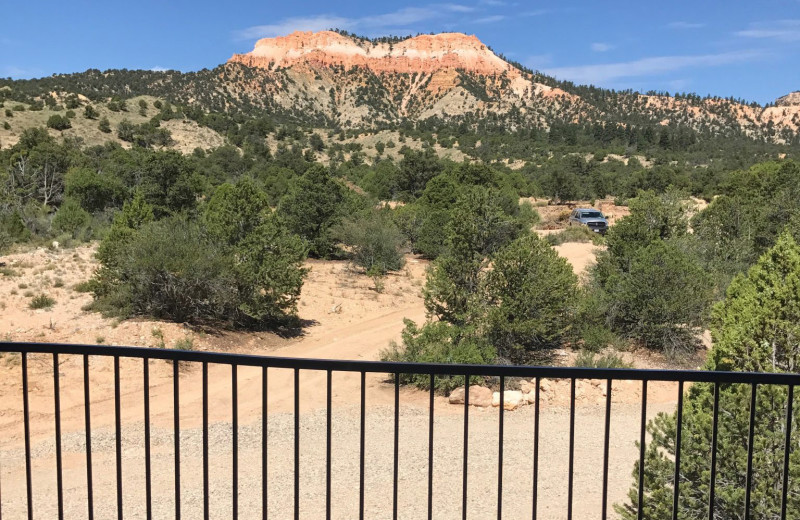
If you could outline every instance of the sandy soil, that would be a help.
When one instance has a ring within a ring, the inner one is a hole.
[[[195,349],[334,359],[376,359],[390,341],[399,339],[404,317],[423,322],[425,315],[420,294],[426,263],[410,256],[405,271],[388,277],[384,293],[374,292],[371,279],[351,271],[345,262],[309,261],[310,272],[298,309],[307,325],[301,338],[280,338],[266,333],[227,333],[203,334],[181,325],[144,320],[118,321],[80,310],[92,297],[72,290],[75,284],[88,278],[95,266],[92,246],[69,250],[39,250],[3,257],[10,272],[0,277],[0,334],[5,340],[97,343],[171,347],[189,337]],[[8,519],[25,516],[20,356],[6,355],[0,361],[0,409],[0,475],[3,511]],[[367,410],[366,506],[368,519],[390,517],[393,387],[381,373],[366,377]],[[30,355],[29,365],[36,518],[53,518],[55,509],[53,439],[53,361],[51,356]],[[350,374],[334,375],[334,518],[352,518],[357,504],[359,376]],[[82,358],[61,356],[59,368],[68,517],[82,517],[86,502]],[[324,501],[324,439],[325,373],[301,372],[302,508],[305,518],[321,518]],[[411,389],[401,390],[401,518],[424,518],[427,468],[427,394]],[[291,495],[293,373],[275,369],[269,372],[270,511],[273,518],[287,518]],[[114,517],[113,366],[109,359],[93,358],[90,367],[95,487],[98,518]],[[542,401],[542,475],[539,507],[543,518],[563,517],[567,469],[565,417],[568,411],[568,383],[553,381],[549,398]],[[126,518],[143,518],[143,410],[142,361],[120,361],[123,438],[123,471]],[[259,505],[261,370],[238,369],[240,503],[242,518],[256,518]],[[173,366],[163,361],[149,362],[157,518],[172,517]],[[579,386],[579,461],[576,477],[576,519],[596,516],[599,502],[598,467],[603,438],[597,433],[604,402],[601,387],[582,381]],[[435,517],[448,518],[459,516],[463,409],[436,398]],[[230,505],[231,367],[210,366],[209,389],[212,438],[212,517],[225,518]],[[180,412],[184,516],[195,518],[202,503],[200,481],[201,372],[198,367],[180,366]],[[470,410],[470,515],[487,517],[496,499],[497,410]],[[526,516],[530,510],[532,406],[506,415],[504,502],[508,518]],[[613,394],[614,416],[611,499],[621,501],[628,486],[638,431],[640,386],[621,382]],[[674,385],[653,385],[649,390],[650,413],[671,409],[676,399]],[[57,299],[50,310],[29,310],[29,298],[41,292]],[[574,263],[589,255],[561,247]]]

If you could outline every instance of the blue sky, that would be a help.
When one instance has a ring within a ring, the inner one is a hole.
[[[438,2],[320,1],[293,2],[275,1],[151,1],[125,2],[0,0],[4,20],[0,34],[0,77],[28,78],[95,68],[171,68],[186,71],[211,68],[227,60],[235,52],[248,52],[258,38],[285,34],[294,30],[316,30],[335,27],[370,36],[424,32],[458,31],[476,35],[495,50],[530,67],[567,80],[617,89],[658,90],[739,97],[765,103],[800,87],[800,0],[723,1],[719,0],[676,0],[655,2],[578,0],[517,2],[508,0],[457,0]]]

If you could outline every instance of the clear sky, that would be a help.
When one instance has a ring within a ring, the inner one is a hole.
[[[658,1],[586,0],[541,1],[483,0],[455,0],[438,3],[422,1],[280,1],[140,0],[136,2],[105,2],[82,0],[0,0],[0,77],[27,78],[99,68],[169,68],[185,71],[212,68],[228,59],[235,52],[248,52],[258,38],[286,34],[294,30],[319,30],[334,27],[369,36],[402,35],[424,32],[456,31],[474,34],[495,50],[518,62],[563,79],[617,89],[658,90],[738,97],[765,103],[800,87],[800,0],[662,0]]]

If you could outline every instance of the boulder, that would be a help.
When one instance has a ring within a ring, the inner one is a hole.
[[[530,392],[523,395],[523,397],[524,401],[528,404],[535,404],[536,397],[535,392],[535,390]]]
[[[485,387],[474,385],[470,385],[469,402],[470,406],[483,407],[489,407],[492,402],[492,393],[490,389]],[[465,387],[459,387],[452,391],[448,399],[450,404],[464,404],[465,400]]]
[[[519,384],[520,391],[524,394],[526,394],[530,392],[535,388],[532,384],[525,380],[522,380]]]
[[[505,391],[503,398],[504,403],[503,404],[505,410],[514,410],[524,403],[522,391]],[[499,407],[500,405],[500,392],[494,392],[492,396],[492,406]]]

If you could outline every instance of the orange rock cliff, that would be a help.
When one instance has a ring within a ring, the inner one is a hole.
[[[253,51],[245,54],[234,54],[229,61],[249,66],[271,69],[304,64],[323,66],[363,67],[378,73],[429,73],[445,70],[459,69],[484,75],[499,75],[505,72],[511,78],[519,76],[520,72],[489,50],[477,37],[458,33],[444,33],[433,35],[421,35],[392,44],[356,40],[331,31],[311,32],[297,32],[286,36],[262,39],[257,42]]]

